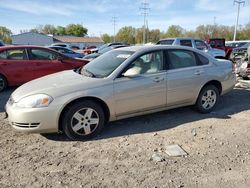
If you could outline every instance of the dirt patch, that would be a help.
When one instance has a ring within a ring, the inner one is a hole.
[[[237,88],[221,99],[219,104],[215,111],[209,114],[201,114],[190,107],[182,108],[116,122],[109,124],[97,139],[85,142],[69,141],[64,135],[56,134],[46,135],[32,134],[28,135],[14,131],[3,118],[3,107],[12,90],[0,94],[0,104],[1,108],[0,119],[0,187],[99,187],[207,187],[250,187],[250,117],[250,90]],[[178,144],[187,152],[188,156],[178,157],[170,157],[164,151],[167,145]],[[165,160],[156,161],[151,159],[154,154]]]

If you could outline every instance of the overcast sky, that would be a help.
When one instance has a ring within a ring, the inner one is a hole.
[[[89,29],[88,34],[98,36],[105,33],[113,34],[112,17],[117,16],[117,30],[124,26],[142,27],[143,23],[143,17],[139,8],[144,0],[0,0],[0,10],[1,14],[0,19],[0,25],[5,26],[12,30],[15,35],[22,29],[30,29],[35,27],[40,24],[49,24],[66,26],[67,24],[74,23],[78,23]],[[151,0],[147,0],[150,9],[148,17],[148,25],[150,29],[158,28],[164,32],[171,24],[179,25],[188,30],[195,29],[198,25],[205,24],[213,24],[214,20],[218,24],[226,25],[230,26],[234,25],[236,20],[237,6],[233,4],[233,0]],[[239,23],[240,24],[244,25],[250,21],[250,0],[246,0],[246,4],[241,9]]]

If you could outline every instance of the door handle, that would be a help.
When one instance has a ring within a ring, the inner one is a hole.
[[[200,75],[204,73],[204,71],[202,70],[197,70],[197,72],[196,70],[194,74],[196,75]]]
[[[164,80],[164,78],[162,77],[155,77],[153,81],[158,83]]]

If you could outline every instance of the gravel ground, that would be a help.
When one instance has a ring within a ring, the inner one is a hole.
[[[215,111],[209,114],[200,114],[191,107],[187,107],[119,121],[109,124],[98,138],[87,142],[71,141],[61,134],[49,134],[45,135],[35,134],[27,135],[14,131],[3,118],[3,107],[13,89],[8,90],[0,94],[0,182],[0,188],[11,187],[99,187],[188,187],[194,188],[198,187],[213,188],[218,187],[233,188],[250,187],[250,117],[250,90],[236,87],[232,92],[222,97]],[[172,144],[178,144],[189,154],[184,157],[170,157],[165,152],[165,147]],[[152,155],[160,157],[161,162],[152,161]]]

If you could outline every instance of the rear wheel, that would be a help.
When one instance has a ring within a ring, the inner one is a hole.
[[[218,88],[212,85],[207,85],[209,86],[205,86],[201,91],[197,100],[196,105],[197,109],[202,113],[208,113],[212,111],[215,107],[218,101],[219,97],[219,93]]]
[[[0,75],[0,92],[4,90],[7,86],[7,82],[4,76]]]
[[[68,137],[74,140],[86,140],[94,137],[98,135],[98,134],[102,129],[105,123],[105,117],[103,109],[96,102],[87,100],[89,101],[84,101],[71,105],[66,113],[64,113],[62,124],[62,126],[63,130]]]

